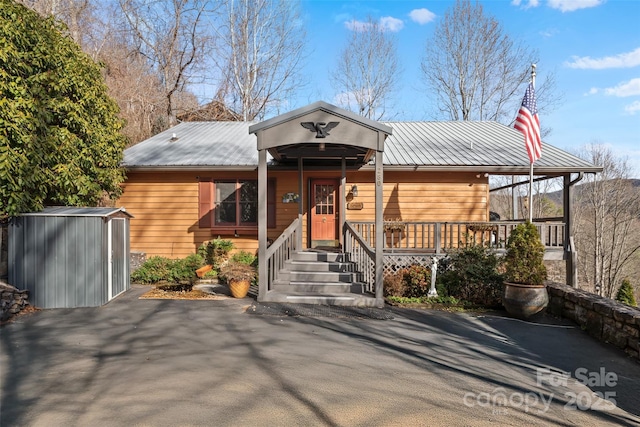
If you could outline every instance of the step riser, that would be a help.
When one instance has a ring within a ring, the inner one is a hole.
[[[341,273],[346,272],[352,272],[354,267],[352,263],[332,262],[299,261],[287,261],[285,264],[285,269],[289,271],[302,271],[325,272],[337,272]]]
[[[374,298],[362,297],[356,297],[324,296],[316,296],[312,295],[306,296],[293,296],[274,293],[268,293],[263,301],[268,302],[293,303],[315,304],[322,305],[368,307],[376,307],[380,308],[384,307],[384,301],[378,301]]]
[[[300,281],[321,282],[325,283],[330,282],[339,282],[352,283],[356,277],[351,273],[318,272],[292,271],[289,272],[281,271],[278,280],[287,281],[295,282]]]
[[[332,294],[349,293],[351,290],[351,283],[339,284],[315,283],[294,283],[296,282],[288,284],[277,284],[273,285],[273,290],[283,292],[291,292],[293,293],[298,292],[318,294]]]
[[[334,262],[347,262],[346,254],[340,253],[306,252],[298,252],[291,255],[291,259],[297,261],[311,261]]]

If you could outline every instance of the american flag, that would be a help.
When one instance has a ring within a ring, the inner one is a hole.
[[[526,90],[523,101],[514,125],[514,128],[520,131],[524,134],[527,151],[531,164],[541,157],[541,142],[539,121],[536,104],[535,93],[533,83],[530,83]]]

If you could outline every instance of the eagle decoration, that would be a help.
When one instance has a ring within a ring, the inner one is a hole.
[[[325,138],[330,135],[329,131],[338,126],[339,122],[331,122],[327,123],[323,122],[301,122],[301,126],[311,131],[312,132],[316,132],[316,138]]]

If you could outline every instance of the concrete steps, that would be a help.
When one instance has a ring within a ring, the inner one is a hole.
[[[349,262],[347,254],[314,250],[294,253],[291,259],[285,263],[285,267],[280,271],[278,280],[271,284],[271,289],[267,294],[264,301],[277,302],[292,302],[313,304],[372,307],[377,305],[374,297],[363,293],[361,284],[357,283],[355,269],[353,263]]]

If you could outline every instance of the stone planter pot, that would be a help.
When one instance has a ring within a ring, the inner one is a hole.
[[[247,280],[230,280],[228,285],[230,290],[231,295],[235,298],[244,298],[247,294],[250,288],[250,282]]]
[[[545,285],[528,285],[505,282],[505,287],[503,297],[503,304],[507,312],[513,316],[522,319],[526,319],[542,311],[547,307],[549,300],[547,290]]]

